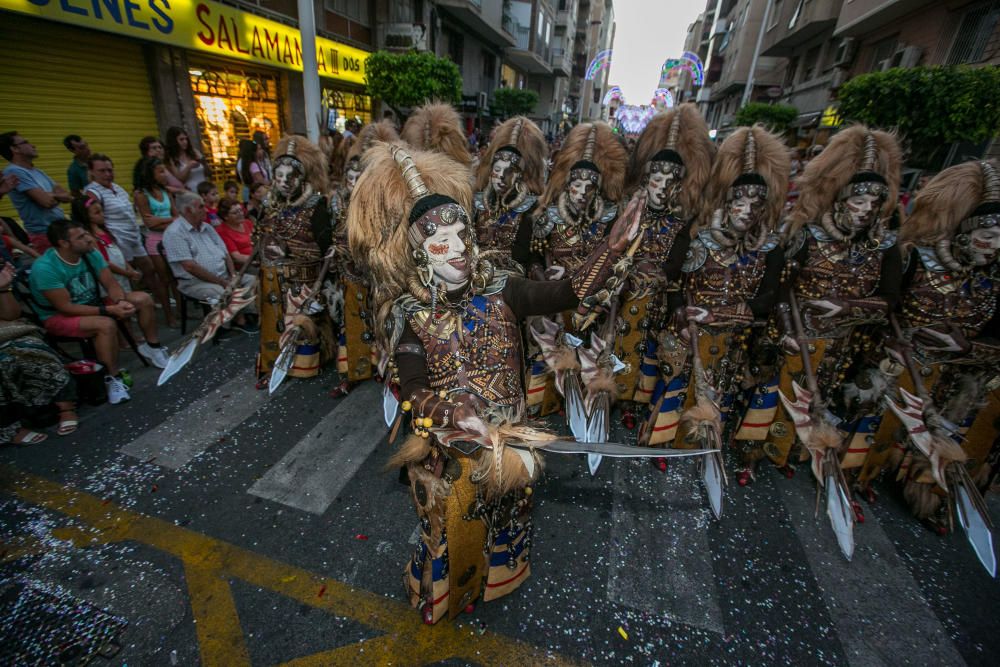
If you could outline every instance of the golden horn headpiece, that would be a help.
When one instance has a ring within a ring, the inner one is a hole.
[[[390,152],[400,169],[404,180],[407,186],[411,198],[416,201],[427,195],[431,194],[424,183],[420,174],[412,158],[404,149],[394,144],[389,146]]]

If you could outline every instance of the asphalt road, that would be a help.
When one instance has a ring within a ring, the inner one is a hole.
[[[823,513],[814,516],[815,488],[804,466],[792,480],[765,469],[751,488],[727,487],[723,520],[712,520],[691,460],[674,463],[664,475],[643,461],[605,460],[595,479],[588,475],[585,458],[548,456],[544,481],[537,485],[532,576],[517,592],[450,623],[424,628],[404,597],[401,573],[415,542],[416,519],[405,487],[385,465],[391,451],[382,417],[380,387],[371,383],[338,400],[326,395],[337,379],[333,370],[308,381],[289,379],[273,397],[253,389],[251,371],[256,338],[238,335],[202,352],[192,367],[158,389],[155,371],[130,364],[137,384],[130,404],[83,409],[78,433],[30,447],[0,449],[0,579],[16,578],[103,609],[128,621],[117,656],[94,663],[121,665],[531,664],[564,662],[601,664],[994,665],[1000,662],[1000,583],[990,580],[961,533],[939,538],[911,519],[893,487],[882,484],[880,500],[855,529],[857,547],[853,562],[843,560]]]

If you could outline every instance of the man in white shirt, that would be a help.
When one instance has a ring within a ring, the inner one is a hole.
[[[145,249],[139,224],[134,207],[127,192],[120,186],[114,182],[114,167],[110,157],[100,153],[94,153],[87,161],[93,181],[86,186],[85,192],[90,193],[102,204],[106,227],[114,238],[126,261],[130,263],[142,273],[144,283],[153,293],[161,304],[168,299],[167,285],[161,284],[151,259]]]

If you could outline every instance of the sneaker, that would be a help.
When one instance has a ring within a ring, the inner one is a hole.
[[[146,341],[137,346],[138,353],[148,360],[154,366],[160,369],[165,368],[168,362],[169,354],[166,348],[161,346],[157,348],[150,346]]]
[[[130,395],[122,379],[112,376],[106,376],[105,381],[108,398],[108,402],[114,405],[130,400]]]

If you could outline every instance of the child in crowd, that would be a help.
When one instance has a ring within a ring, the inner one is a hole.
[[[110,233],[105,226],[103,207],[101,201],[87,193],[83,196],[75,198],[71,205],[71,213],[72,219],[83,224],[95,239],[97,248],[107,263],[115,279],[126,293],[133,291],[130,281],[138,281],[141,277],[141,273],[129,264]]]
[[[267,196],[269,186],[262,183],[252,185],[249,189],[250,197],[247,206],[247,217],[254,222],[258,221],[264,210],[264,202]]]
[[[218,206],[220,199],[220,195],[217,186],[213,183],[209,181],[202,181],[197,187],[197,194],[202,197],[206,210],[206,217],[204,220],[216,228],[220,223],[220,219],[218,213]]]

